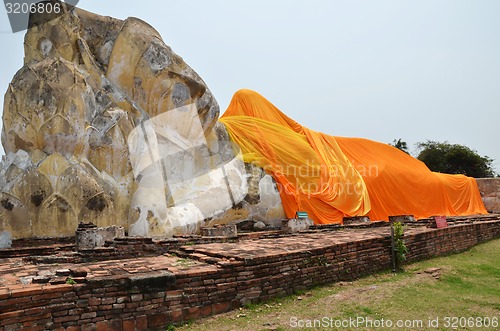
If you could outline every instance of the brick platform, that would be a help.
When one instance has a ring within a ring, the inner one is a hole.
[[[169,324],[203,317],[227,311],[248,303],[254,303],[285,295],[317,285],[356,278],[390,268],[390,227],[379,227],[371,229],[355,229],[333,230],[317,228],[306,233],[251,240],[252,236],[243,236],[237,241],[193,244],[175,247],[174,252],[156,256],[74,264],[32,264],[20,257],[0,259],[0,330],[46,330],[162,330]],[[500,218],[492,215],[488,217],[464,219],[466,223],[442,229],[431,229],[423,227],[407,227],[404,239],[409,250],[408,259],[412,261],[462,251],[486,240],[500,237]],[[79,283],[74,285],[24,284],[37,274],[62,272],[67,269],[76,274],[75,268],[84,276],[77,279]]]

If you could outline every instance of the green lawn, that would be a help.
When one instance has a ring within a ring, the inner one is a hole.
[[[389,272],[377,274],[352,282],[344,282],[320,287],[288,297],[257,305],[246,307],[239,310],[197,321],[175,328],[176,330],[293,330],[310,327],[309,329],[380,330],[499,330],[500,308],[500,238],[480,245],[460,254],[437,258],[407,265],[404,272],[394,274]],[[429,268],[442,268],[433,275],[425,272]],[[402,323],[400,328],[397,323]]]

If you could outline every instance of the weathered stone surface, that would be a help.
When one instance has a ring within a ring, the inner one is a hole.
[[[395,215],[393,216],[389,216],[389,221],[390,223],[397,222],[405,223],[406,222],[415,222],[416,220],[414,216],[415,215]]]
[[[263,230],[267,227],[265,223],[261,221],[257,221],[253,226],[253,229],[258,230],[256,231]]]
[[[218,226],[217,226],[209,228],[202,228],[201,230],[201,234],[202,236],[215,237],[229,237],[227,238],[237,237],[237,228],[235,224],[230,225]]]
[[[345,225],[360,224],[370,222],[370,217],[366,216],[355,216],[353,217],[344,217],[343,220],[343,224]]]
[[[440,271],[441,271],[442,268],[436,267],[432,267],[434,268],[428,268],[425,270],[424,271],[425,273],[432,274],[436,273]]]
[[[308,230],[310,226],[314,225],[313,221],[308,218],[303,218],[305,219],[286,219],[282,221],[282,232],[287,233],[293,233]]]
[[[219,106],[203,80],[176,54],[164,42],[158,32],[137,17],[122,20],[101,16],[76,8],[59,17],[29,29],[25,37],[24,65],[14,77],[5,95],[2,141],[6,154],[0,166],[0,228],[11,233],[14,238],[72,236],[79,223],[91,221],[100,227],[115,225],[124,227],[131,235],[160,237],[197,232],[202,226],[232,222],[238,219],[277,220],[285,215],[273,180],[260,169],[247,166],[250,175],[231,142],[224,126],[218,122]]]
[[[216,216],[206,224],[210,226],[214,224],[224,224],[236,222],[243,220],[252,220],[264,222],[268,226],[281,227],[281,219],[286,217],[276,183],[272,177],[261,168],[252,164],[245,164],[248,189],[246,196],[236,207]]]
[[[80,226],[76,232],[76,246],[77,250],[81,250],[92,249],[99,247],[103,247],[106,241],[111,241],[115,238],[120,238],[125,236],[124,227],[113,226],[103,227],[88,227]]]

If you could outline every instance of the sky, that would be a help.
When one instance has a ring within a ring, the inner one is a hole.
[[[165,42],[203,78],[219,102],[222,114],[235,91],[244,88],[252,89],[263,95],[289,116],[309,128],[336,136],[361,137],[387,143],[399,138],[407,142],[413,154],[417,142],[431,140],[462,144],[494,159],[494,166],[500,173],[500,18],[500,0],[332,0],[200,0],[180,1],[80,0],[78,7],[103,15],[124,19],[131,16],[140,18],[151,24],[162,36]],[[2,47],[0,66],[0,105],[13,75],[22,67],[24,31],[12,34],[5,9],[0,8],[0,43]]]

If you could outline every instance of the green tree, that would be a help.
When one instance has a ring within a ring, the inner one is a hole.
[[[402,151],[408,154],[409,154],[409,152],[408,148],[407,143],[400,138],[398,140],[394,139],[392,143],[389,143],[389,145],[390,145],[397,148]]]
[[[456,174],[463,174],[468,176],[477,178],[488,177],[494,177],[496,174],[492,165],[493,159],[486,156],[481,156],[475,151],[466,146],[455,144],[451,144],[447,142],[429,141],[417,143],[417,148],[419,151],[417,158],[426,164],[430,170],[443,173]]]

